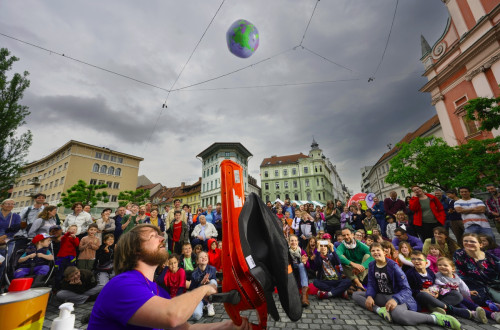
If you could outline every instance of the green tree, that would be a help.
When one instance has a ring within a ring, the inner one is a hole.
[[[500,143],[500,137],[493,139],[477,141],[473,139],[466,144],[453,147],[447,145],[441,138],[429,137],[419,137],[408,143],[397,144],[399,151],[390,161],[390,169],[385,181],[392,184],[398,184],[404,187],[410,187],[415,184],[422,186],[426,191],[432,191],[437,188],[445,190],[462,186],[468,186],[472,189],[482,188],[487,182],[498,182],[500,159],[499,147]]]
[[[105,191],[97,192],[101,189],[107,188],[107,184],[95,185],[91,184],[87,185],[85,181],[79,180],[76,184],[67,190],[67,192],[62,194],[62,203],[58,204],[58,206],[63,206],[70,209],[75,202],[79,202],[90,205],[91,207],[95,207],[99,201],[106,203],[110,200],[108,198],[109,194]]]
[[[29,87],[30,82],[27,78],[29,74],[26,70],[23,74],[14,73],[10,80],[6,74],[12,67],[13,63],[20,60],[14,56],[10,56],[10,52],[5,48],[0,48],[0,146],[2,150],[0,154],[0,196],[3,197],[6,195],[9,185],[13,184],[18,176],[21,168],[25,162],[24,160],[32,143],[32,132],[28,131],[16,136],[16,132],[18,128],[26,123],[25,119],[30,113],[27,106],[18,104],[23,97],[24,91]]]
[[[119,193],[118,197],[119,205],[121,206],[125,206],[130,202],[137,204],[142,204],[148,201],[148,200],[150,196],[150,192],[147,190],[142,189],[138,189],[134,191],[123,191]]]
[[[480,122],[480,129],[490,131],[493,129],[498,129],[500,126],[500,97],[494,98],[490,98],[481,97],[469,100],[467,104],[464,107],[467,113],[466,115],[467,119]]]

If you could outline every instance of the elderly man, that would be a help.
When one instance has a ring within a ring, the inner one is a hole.
[[[399,243],[402,241],[408,242],[411,246],[413,250],[417,250],[422,251],[423,246],[423,242],[417,237],[409,235],[407,233],[405,229],[399,227],[395,229],[394,234],[395,232],[395,237],[392,242],[392,243],[396,249],[398,249]]]
[[[384,209],[386,215],[391,215],[395,217],[395,215],[398,211],[403,210],[401,211],[407,212],[405,202],[400,199],[397,198],[397,194],[396,191],[392,191],[389,193],[390,197],[385,199],[383,203]]]
[[[191,235],[193,238],[191,242],[193,246],[200,244],[202,245],[204,250],[207,250],[207,243],[209,239],[213,238],[217,238],[218,234],[217,230],[213,224],[207,222],[205,215],[200,215],[198,218],[199,224],[195,226],[195,227]]]
[[[166,262],[168,255],[165,249],[164,239],[160,234],[159,229],[153,225],[141,224],[122,236],[115,249],[115,271],[117,275],[108,282],[99,295],[93,307],[88,326],[88,330],[101,329],[136,329],[179,328],[186,329],[191,327],[187,322],[202,299],[217,292],[217,288],[211,284],[203,285],[193,290],[171,299],[166,291],[154,282],[155,269]],[[243,323],[238,328],[230,321],[212,324],[210,328],[225,329],[251,329],[247,319],[243,318]],[[193,325],[192,328],[206,328],[207,324]]]
[[[371,258],[369,247],[362,243],[361,241],[355,240],[352,231],[348,228],[343,228],[342,233],[344,239],[341,244],[337,248],[337,252],[344,270],[345,275],[352,280],[354,286],[360,290],[364,290],[363,287],[362,282],[367,275],[369,263],[375,259]]]

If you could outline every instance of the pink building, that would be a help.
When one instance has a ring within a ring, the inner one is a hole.
[[[481,97],[498,97],[500,93],[500,0],[441,0],[446,6],[450,16],[443,34],[431,48],[423,36],[421,41],[422,45],[422,61],[425,67],[425,75],[429,80],[419,91],[431,93],[432,103],[435,107],[443,130],[444,137],[449,145],[463,144],[472,139],[480,140],[494,137],[500,135],[500,130],[482,131],[478,129],[479,123],[467,120],[465,116],[464,104],[470,99]]]

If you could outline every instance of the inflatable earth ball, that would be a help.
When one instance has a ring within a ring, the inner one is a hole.
[[[257,28],[253,24],[248,21],[243,19],[239,19],[232,24],[228,30],[226,34],[226,38],[228,47],[230,52],[236,56],[243,58],[247,58],[251,56],[257,49],[259,45],[259,34]]]

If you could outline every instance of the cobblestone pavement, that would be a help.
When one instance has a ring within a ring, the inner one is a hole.
[[[400,326],[386,322],[377,315],[361,308],[355,304],[352,300],[347,301],[341,299],[319,300],[314,296],[310,296],[310,301],[311,305],[303,311],[302,319],[294,323],[289,320],[278,302],[278,296],[275,294],[275,298],[281,319],[280,321],[274,321],[269,316],[268,325],[268,329],[355,329],[363,330],[370,329],[388,330],[393,329],[423,330],[443,329],[439,327],[431,325],[419,325],[418,327],[408,326]],[[50,329],[52,320],[58,316],[58,307],[60,303],[56,298],[51,298],[48,306],[43,329]],[[462,329],[482,329],[487,330],[500,329],[500,324],[497,324],[490,320],[489,324],[479,324],[469,320],[459,319],[462,324]],[[86,325],[82,325],[80,321],[83,316],[91,312],[94,303],[87,303],[75,307],[76,321],[75,328],[80,329],[87,329]],[[216,317],[208,317],[204,316],[199,323],[208,323],[226,320],[229,318],[224,309],[222,304],[215,304]],[[241,314],[249,317],[250,321],[257,322],[257,320],[254,312],[246,311]]]

